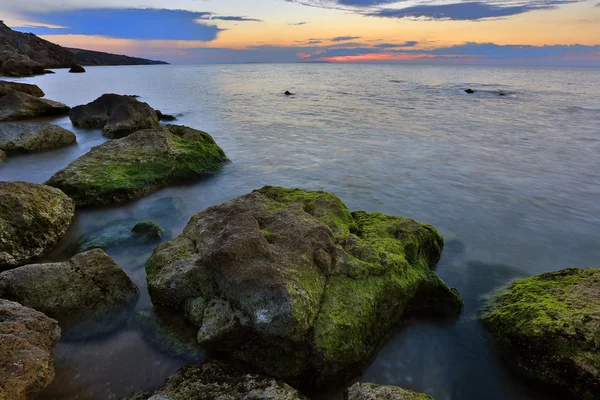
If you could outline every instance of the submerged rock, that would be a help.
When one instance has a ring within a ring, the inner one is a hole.
[[[308,400],[300,392],[288,385],[274,379],[254,374],[246,374],[220,362],[213,361],[202,364],[192,364],[188,365],[169,377],[165,385],[153,394],[140,394],[132,396],[128,400],[214,400],[218,399],[229,400],[250,400],[254,399],[277,400]]]
[[[44,116],[51,116],[66,115],[70,108],[64,104],[30,95],[25,93],[13,90],[0,98],[0,121],[5,121],[26,119]]]
[[[119,247],[130,247],[137,246],[161,239],[164,230],[157,224],[151,221],[145,221],[134,225],[133,223],[121,223],[108,226],[93,233],[82,237],[77,242],[78,250],[85,251],[97,248],[104,249]]]
[[[414,392],[393,386],[382,386],[370,383],[356,383],[347,390],[345,394],[345,400],[433,400],[433,398],[427,394]]]
[[[207,133],[182,126],[169,125],[155,129],[139,131],[122,139],[112,140],[94,148],[89,152],[73,162],[66,168],[54,175],[47,183],[62,190],[75,200],[78,206],[87,206],[118,203],[134,199],[170,184],[196,180],[203,176],[217,171],[227,160],[223,151]]]
[[[12,90],[21,92],[37,97],[44,97],[45,95],[43,91],[36,85],[13,82],[4,81],[0,80],[0,97],[2,97],[9,93]]]
[[[521,373],[550,385],[560,385],[580,399],[597,399],[600,394],[600,269],[583,269],[572,268],[561,271],[548,273],[516,281],[506,289],[501,290],[490,298],[481,315],[482,322],[487,327],[502,353]]]
[[[475,93],[475,91],[469,88],[470,89],[466,89],[465,92],[469,94],[471,94]]]
[[[80,339],[108,333],[117,328],[128,317],[131,307],[137,299],[139,292],[136,286],[117,264],[101,250],[97,249],[78,254],[66,262],[28,265],[0,273],[0,297],[15,301],[40,311],[57,320],[63,330],[63,336],[72,339]]]
[[[54,379],[54,371],[51,353],[53,348],[60,338],[60,329],[56,321],[35,310],[4,299],[0,299],[0,399],[13,400],[25,400],[32,399]]]
[[[164,229],[154,222],[152,221],[144,221],[136,224],[132,229],[133,233],[138,236],[144,237],[145,241],[157,240],[161,239]]]
[[[101,128],[106,136],[113,138],[123,137],[138,130],[155,128],[159,125],[157,116],[155,112],[148,104],[138,101],[135,96],[128,95],[124,96],[115,94],[104,94],[99,98],[88,104],[74,107],[69,114],[70,119],[75,126],[86,128]]]
[[[323,384],[346,378],[360,370],[369,360],[393,325],[408,315],[457,315],[462,305],[459,295],[442,281],[433,270],[440,256],[443,240],[434,228],[409,219],[365,212],[350,213],[344,204],[332,194],[274,187],[265,188],[197,213],[179,237],[158,247],[146,265],[149,292],[154,305],[188,317],[191,303],[204,304],[203,316],[187,318],[198,327],[198,341],[209,350],[241,360],[272,376],[289,381]]]
[[[70,68],[69,73],[84,73],[87,71],[80,65],[75,64]]]
[[[74,133],[56,125],[48,124],[33,124],[23,123],[21,124],[9,123],[7,124],[0,124],[0,149],[8,153],[29,153],[55,149],[67,146],[76,142],[76,137]]]
[[[73,218],[75,209],[74,202],[59,190],[48,186],[21,182],[0,182],[0,269],[19,266],[31,261],[49,251],[66,232]]]

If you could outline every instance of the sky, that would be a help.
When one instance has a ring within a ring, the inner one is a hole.
[[[177,64],[264,62],[334,62],[429,63],[600,66],[600,0],[262,0],[2,0],[0,19],[15,30],[31,32],[60,45],[168,61]]]

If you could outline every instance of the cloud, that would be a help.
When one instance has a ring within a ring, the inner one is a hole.
[[[264,22],[260,19],[253,18],[238,16],[217,16],[219,15],[210,14],[209,16],[200,18],[200,19],[213,20],[229,21],[248,22]]]
[[[28,31],[38,34],[58,33],[65,34],[100,35],[129,39],[195,40],[212,41],[222,29],[202,22],[213,14],[205,12],[195,12],[180,10],[152,9],[88,9],[84,10],[59,11],[43,13],[28,13],[24,15],[27,19],[46,26],[26,27]],[[49,25],[66,27],[59,29],[48,28]],[[23,31],[25,27],[16,28]]]
[[[381,43],[374,46],[374,47],[382,49],[402,48],[407,47],[413,47],[417,45],[419,43],[416,41],[407,41],[403,43]]]
[[[296,23],[288,23],[289,26],[300,26],[308,24],[308,22],[304,21]]]
[[[359,36],[338,36],[340,37],[335,37],[331,39],[330,40],[334,42],[339,42],[353,40],[362,38]]]

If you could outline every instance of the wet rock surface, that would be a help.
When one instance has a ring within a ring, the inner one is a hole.
[[[76,137],[74,133],[56,125],[48,124],[37,124],[23,123],[21,124],[11,123],[0,124],[0,149],[7,153],[30,153],[56,149],[61,148],[76,143]]]
[[[43,91],[36,85],[13,82],[4,81],[0,80],[0,98],[7,94],[11,91],[17,91],[21,92],[37,97],[44,97],[45,95]]]
[[[70,108],[64,104],[55,101],[44,99],[21,92],[12,90],[0,98],[0,121],[12,121],[47,116],[54,116],[65,115],[69,112]]]
[[[56,321],[35,310],[25,307],[20,304],[0,298],[0,399],[13,400],[26,400],[32,398],[52,381],[54,377],[54,371],[51,353],[53,348],[60,338],[60,329]]]
[[[427,394],[414,392],[401,388],[393,386],[382,386],[370,383],[356,383],[347,390],[345,394],[345,400],[433,400],[433,398]]]

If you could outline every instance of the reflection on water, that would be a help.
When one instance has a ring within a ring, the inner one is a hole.
[[[411,217],[435,225],[446,238],[446,247],[437,271],[449,284],[458,288],[465,300],[465,310],[457,322],[436,324],[415,322],[400,328],[392,335],[360,379],[387,384],[396,384],[434,395],[435,399],[546,399],[552,397],[507,373],[487,342],[486,334],[475,318],[482,297],[512,279],[575,265],[583,267],[594,266],[600,257],[597,233],[600,228],[600,99],[600,70],[591,68],[539,68],[365,65],[299,65],[178,66],[91,68],[83,75],[59,73],[23,80],[39,84],[50,98],[74,106],[92,101],[103,93],[137,94],[146,102],[166,113],[180,116],[177,123],[209,131],[232,160],[220,174],[191,185],[166,188],[132,203],[116,207],[80,211],[67,235],[47,259],[68,259],[77,241],[114,227],[152,219],[166,229],[165,239],[179,235],[193,213],[268,184],[334,191],[352,210],[361,209]],[[161,385],[166,377],[187,361],[165,355],[143,340],[139,325],[129,323],[116,333],[96,341],[60,343],[55,351],[57,378],[41,397],[45,399],[108,399]],[[0,169],[0,179],[42,182],[80,155],[106,140],[98,130],[74,129],[66,117],[54,121],[78,134],[78,145],[48,153],[12,157]],[[139,286],[142,294],[136,310],[150,308],[143,265],[156,244],[115,245],[105,249]],[[323,398],[341,398],[338,391],[323,394]],[[467,86],[478,91],[471,96],[463,92]],[[285,89],[297,95],[284,97]]]

